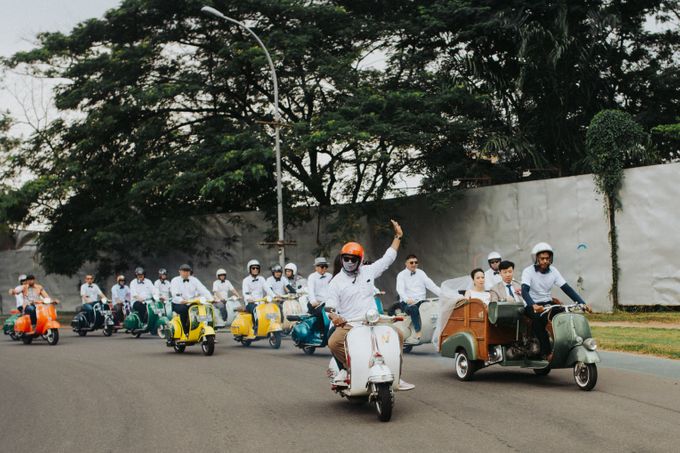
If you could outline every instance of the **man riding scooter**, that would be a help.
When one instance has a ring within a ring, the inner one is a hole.
[[[112,300],[114,305],[113,309],[114,313],[114,320],[117,325],[122,325],[125,318],[130,311],[131,294],[130,289],[126,284],[126,279],[124,275],[119,275],[116,280],[117,283],[112,287],[111,292]]]
[[[9,290],[9,295],[15,296],[16,304],[16,309],[21,313],[23,310],[23,286],[26,279],[26,274],[21,274],[18,278],[18,286],[14,287]]]
[[[171,282],[172,299],[172,306],[173,312],[177,313],[180,317],[183,328],[185,332],[189,332],[189,322],[188,305],[190,301],[203,296],[207,301],[212,301],[212,296],[206,287],[195,277],[191,275],[192,269],[189,264],[182,264],[179,268],[179,276],[173,278]]]
[[[135,271],[136,280],[131,283],[130,289],[130,293],[133,304],[133,310],[138,313],[139,318],[143,325],[147,324],[148,320],[148,314],[146,305],[146,301],[150,299],[158,300],[159,298],[157,290],[151,280],[145,278],[145,270],[141,267],[137,267]]]
[[[166,302],[170,301],[171,297],[171,293],[170,282],[168,279],[167,271],[164,267],[158,270],[159,278],[153,283],[156,290],[161,301]]]
[[[89,323],[94,323],[94,304],[101,300],[102,301],[106,301],[106,297],[99,287],[94,281],[94,278],[92,274],[87,274],[85,277],[85,282],[80,289],[80,293],[82,301],[82,309],[87,317]]]
[[[284,273],[286,278],[289,282],[289,293],[293,293],[304,292],[307,286],[307,280],[304,278],[298,275],[297,269],[297,265],[293,263],[287,263],[284,268]]]
[[[557,269],[552,265],[554,254],[552,247],[548,243],[542,242],[534,246],[531,253],[533,264],[523,270],[521,279],[522,297],[525,302],[526,314],[532,321],[532,328],[534,335],[539,339],[541,356],[551,362],[552,356],[548,332],[546,331],[547,317],[539,315],[544,311],[544,306],[553,303],[551,291],[554,285],[560,287],[574,302],[584,305],[587,311],[591,309],[586,303],[566,281]]]
[[[35,303],[42,299],[46,299],[50,297],[41,285],[37,283],[34,275],[27,275],[24,282],[22,294],[23,302],[23,314],[29,314],[32,326],[36,326],[37,319]]]
[[[256,315],[256,301],[267,297],[270,301],[276,296],[264,278],[260,274],[261,266],[258,260],[250,260],[247,265],[249,275],[243,279],[242,286],[243,297],[246,304],[246,310],[253,316],[253,328],[256,333],[258,330],[258,321]]]
[[[217,280],[214,281],[212,288],[215,301],[214,305],[219,309],[222,319],[226,321],[228,318],[228,314],[226,304],[229,297],[229,292],[233,293],[236,297],[240,298],[240,295],[229,280],[227,280],[227,271],[221,268],[216,271]]]
[[[422,335],[421,330],[420,304],[426,299],[428,289],[438,297],[441,292],[440,288],[429,278],[425,272],[418,268],[418,259],[416,255],[411,254],[406,257],[405,268],[397,275],[396,286],[397,292],[399,296],[402,311],[411,317],[411,321],[415,330],[417,339],[420,340]]]
[[[328,346],[337,361],[340,371],[334,379],[334,385],[339,386],[347,385],[347,361],[345,347],[345,339],[352,328],[345,320],[365,317],[368,310],[375,310],[374,291],[374,281],[384,273],[395,260],[403,234],[401,227],[396,221],[391,220],[394,231],[394,239],[382,258],[369,265],[362,265],[364,254],[363,246],[355,242],[346,243],[341,249],[342,269],[331,281],[328,288],[328,300],[338,313],[328,314],[336,328],[328,340]],[[399,384],[399,390],[411,390],[413,385],[401,380]],[[403,335],[397,330],[401,349],[403,345]]]

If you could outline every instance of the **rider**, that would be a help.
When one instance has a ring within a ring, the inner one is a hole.
[[[328,300],[336,307],[337,313],[328,314],[336,328],[328,342],[328,347],[338,363],[341,369],[333,382],[337,385],[344,385],[347,377],[347,363],[345,347],[345,339],[352,326],[347,323],[346,319],[363,318],[369,309],[375,309],[374,294],[374,280],[384,273],[395,260],[403,233],[399,224],[393,220],[394,237],[391,246],[382,257],[370,265],[362,266],[364,251],[362,246],[355,242],[350,242],[344,245],[341,250],[343,269],[332,280],[328,289]],[[399,390],[408,390],[415,387],[402,380],[399,385]],[[403,338],[400,332],[395,329],[399,337],[400,345],[403,345]]]
[[[246,304],[246,309],[253,317],[253,327],[255,332],[257,332],[256,301],[267,297],[267,299],[272,300],[275,296],[272,290],[260,273],[261,266],[259,261],[252,259],[247,264],[249,275],[242,280],[242,289],[244,300]]]
[[[441,291],[439,287],[429,278],[425,272],[418,268],[418,259],[416,255],[411,254],[406,257],[405,268],[397,276],[396,285],[396,289],[400,299],[400,304],[402,309],[406,314],[410,315],[413,326],[416,332],[416,338],[420,339],[422,335],[421,330],[421,321],[419,309],[420,305],[426,298],[428,289],[438,297]]]
[[[502,282],[495,285],[490,291],[490,300],[495,302],[507,300],[507,301],[522,302],[521,293],[521,285],[513,278],[514,274],[514,263],[507,260],[505,260],[500,263],[499,268]]]
[[[114,318],[117,325],[122,324],[126,314],[130,313],[130,308],[131,294],[130,289],[126,284],[126,277],[120,274],[116,279],[116,283],[111,290],[111,294],[114,305]]]
[[[35,303],[42,299],[49,298],[49,296],[42,286],[36,282],[34,275],[28,274],[25,279],[22,292],[23,306],[23,313],[29,315],[33,326],[37,324],[37,319]]]
[[[496,251],[493,251],[488,255],[487,260],[490,268],[485,271],[485,290],[489,291],[493,287],[502,281],[499,267],[502,260],[501,254]]]
[[[93,323],[94,321],[94,304],[101,300],[106,300],[106,297],[99,287],[94,281],[94,276],[88,273],[85,277],[85,283],[81,285],[80,290],[82,309],[88,319],[88,322]]]
[[[287,278],[283,276],[283,271],[282,267],[278,264],[274,264],[270,269],[273,276],[268,277],[266,281],[268,286],[270,287],[275,296],[284,296],[288,291],[287,287],[290,283]]]
[[[197,278],[192,275],[192,267],[188,264],[182,264],[179,268],[179,276],[173,278],[171,282],[172,302],[172,310],[179,315],[184,330],[188,335],[189,329],[189,323],[188,304],[192,300],[203,296],[208,302],[213,300],[212,296],[208,290]]]
[[[298,275],[297,266],[292,262],[285,265],[284,269],[284,273],[289,283],[288,289],[290,293],[304,292],[307,285],[307,280],[302,277]]]
[[[308,293],[309,305],[312,307],[316,307],[321,303],[326,302],[328,295],[328,287],[331,280],[332,276],[327,273],[328,267],[328,262],[325,257],[317,257],[314,261],[315,271],[307,278],[308,288]],[[330,308],[328,304],[325,305]]]
[[[159,278],[154,282],[154,286],[156,290],[161,301],[166,302],[171,301],[171,295],[170,282],[168,279],[168,274],[166,268],[162,268],[158,270]]]
[[[533,264],[523,269],[521,281],[522,295],[525,302],[527,316],[532,319],[532,331],[539,341],[541,350],[541,355],[550,361],[552,356],[548,334],[546,330],[547,316],[539,316],[544,310],[544,306],[553,303],[551,290],[553,286],[558,286],[576,303],[585,305],[587,311],[591,309],[582,298],[576,293],[552,264],[554,255],[552,247],[548,243],[542,242],[534,246],[531,253]]]
[[[21,274],[18,278],[19,285],[13,288],[9,289],[9,295],[15,296],[16,302],[16,308],[19,312],[23,312],[23,285],[26,279],[26,274]]]
[[[228,315],[225,303],[229,296],[229,292],[232,292],[236,297],[240,298],[239,294],[230,281],[226,279],[227,273],[225,269],[220,268],[216,272],[217,280],[214,281],[212,287],[215,302],[214,304],[220,311],[224,320],[227,320]]]
[[[131,283],[130,290],[130,295],[133,302],[133,310],[137,312],[142,324],[146,324],[148,320],[146,301],[150,299],[158,300],[159,298],[158,292],[151,280],[145,278],[145,270],[141,267],[137,267],[135,270],[136,279]]]

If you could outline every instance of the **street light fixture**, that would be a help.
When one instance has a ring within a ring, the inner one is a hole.
[[[278,84],[275,69],[270,54],[261,39],[244,23],[230,17],[226,16],[214,8],[207,6],[202,6],[201,11],[206,14],[221,19],[239,26],[246,30],[257,42],[263,50],[266,56],[270,69],[273,84],[275,129],[275,147],[276,165],[277,187],[277,209],[278,239],[277,243],[279,255],[279,262],[282,266],[285,265],[285,253],[284,232],[283,219],[282,184],[280,141],[280,131],[281,117],[279,109],[278,90]]]

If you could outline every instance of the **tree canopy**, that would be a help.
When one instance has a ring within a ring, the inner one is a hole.
[[[619,108],[633,115],[645,130],[675,123],[680,115],[680,74],[677,61],[679,38],[677,26],[654,31],[645,25],[651,16],[663,24],[679,20],[679,1],[485,1],[451,0],[395,1],[219,0],[208,2],[229,16],[246,22],[263,40],[272,55],[279,81],[285,202],[287,208],[378,201],[396,192],[398,175],[423,177],[421,190],[432,193],[453,188],[453,179],[513,181],[528,167],[564,175],[590,171],[585,151],[586,127],[596,113],[605,108]],[[195,215],[253,209],[271,212],[275,203],[272,142],[273,96],[267,60],[256,42],[242,28],[201,15],[202,0],[126,0],[99,19],[86,20],[68,33],[41,33],[36,48],[7,58],[5,66],[26,68],[38,75],[63,79],[54,96],[60,117],[19,146],[3,151],[4,177],[30,174],[24,186],[3,191],[0,214],[4,223],[23,224],[39,219],[49,226],[39,243],[43,263],[49,272],[74,273],[85,261],[98,261],[102,272],[162,249],[195,247],[200,231]],[[678,144],[662,127],[654,144],[660,157],[668,157]]]

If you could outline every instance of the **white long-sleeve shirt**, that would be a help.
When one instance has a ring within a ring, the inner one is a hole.
[[[149,299],[158,299],[158,292],[153,284],[150,279],[146,279],[141,280],[137,279],[133,280],[130,284],[130,290],[132,301],[145,301]]]
[[[171,300],[171,281],[167,279],[163,280],[159,279],[153,284],[159,296],[159,297],[165,300]]]
[[[225,300],[229,298],[229,292],[234,292],[235,289],[229,280],[225,279],[224,282],[218,279],[213,282],[212,289],[216,299],[219,300]]]
[[[328,288],[328,296],[327,305],[335,307],[337,313],[346,320],[359,318],[363,318],[368,310],[376,308],[374,297],[374,280],[382,275],[396,259],[397,251],[390,247],[381,258],[369,265],[362,265],[356,275],[350,275],[343,271],[339,272],[332,280]]]
[[[171,285],[172,302],[178,304],[183,302],[202,297],[209,301],[213,301],[213,297],[206,287],[194,276],[189,276],[186,280],[179,276],[172,278]]]
[[[278,296],[282,296],[286,294],[285,287],[289,284],[289,280],[283,275],[278,281],[272,275],[266,279],[267,284],[272,290],[274,294]]]
[[[126,285],[121,286],[118,284],[116,284],[112,287],[111,292],[112,298],[114,303],[123,303],[131,301],[130,288]]]
[[[328,296],[328,288],[332,278],[333,278],[331,274],[327,272],[322,275],[315,271],[314,273],[310,274],[307,281],[308,298],[310,302],[319,302],[317,303],[327,302]]]
[[[243,297],[246,303],[267,297],[271,299],[275,296],[273,292],[267,283],[264,277],[260,276],[253,277],[249,275],[243,279],[242,286]]]
[[[102,292],[98,285],[94,283],[90,284],[84,283],[86,284],[81,285],[80,292],[81,298],[83,303],[94,303],[101,299]]]
[[[23,285],[19,285],[14,288],[13,292],[15,296],[16,302],[16,307],[22,307],[23,305]]]
[[[440,289],[427,275],[424,271],[417,269],[413,272],[408,269],[404,269],[397,275],[396,284],[396,289],[401,301],[406,303],[410,298],[416,302],[426,299],[427,293],[427,289],[436,295],[440,295]]]

